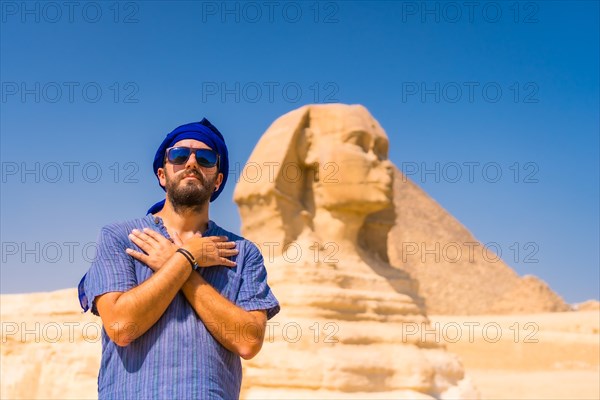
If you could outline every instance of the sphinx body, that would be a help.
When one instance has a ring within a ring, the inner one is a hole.
[[[394,393],[396,397],[415,397],[475,396],[476,392],[464,378],[464,371],[458,359],[445,350],[429,325],[416,283],[400,268],[392,267],[388,262],[386,233],[392,226],[394,219],[392,196],[393,166],[388,159],[388,138],[378,122],[360,105],[306,105],[277,119],[261,138],[244,169],[254,168],[255,173],[243,173],[233,195],[242,217],[242,233],[261,247],[269,275],[269,282],[283,307],[280,316],[269,325],[265,346],[258,357],[245,363],[245,396],[276,397],[286,395],[299,396],[303,393],[344,393],[344,397],[355,395]]]

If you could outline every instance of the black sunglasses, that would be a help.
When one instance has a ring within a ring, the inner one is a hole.
[[[181,165],[186,163],[193,151],[195,156],[196,161],[200,166],[208,168],[218,166],[220,157],[218,153],[210,149],[200,148],[202,149],[185,147],[171,147],[166,150],[166,157],[169,163],[176,165]]]

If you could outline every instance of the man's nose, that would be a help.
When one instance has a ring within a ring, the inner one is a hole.
[[[196,152],[192,151],[186,163],[186,169],[194,167],[193,168],[197,169],[199,166],[196,159],[195,153]]]

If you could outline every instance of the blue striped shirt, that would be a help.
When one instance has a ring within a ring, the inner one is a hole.
[[[241,361],[239,356],[229,351],[214,339],[180,291],[157,322],[144,334],[125,347],[119,347],[102,331],[102,355],[98,381],[99,399],[233,399],[239,397],[242,376]],[[161,219],[149,214],[143,218],[107,225],[101,230],[95,259],[79,286],[81,303],[85,310],[89,304],[97,316],[94,298],[108,292],[126,292],[149,278],[153,273],[150,268],[125,253],[126,248],[139,249],[129,240],[128,235],[134,228],[141,229],[149,227],[169,238]],[[246,310],[266,310],[269,319],[279,312],[279,305],[267,283],[267,276],[262,255],[253,243],[223,229],[210,220],[207,231],[202,236],[224,235],[236,243],[239,254],[231,259],[237,262],[236,268],[217,266],[199,269],[198,273],[222,295],[238,306]]]

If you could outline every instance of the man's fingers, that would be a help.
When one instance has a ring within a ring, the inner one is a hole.
[[[146,252],[147,252],[154,247],[149,243],[148,239],[150,237],[139,231],[134,230],[128,236],[131,241],[139,247]]]
[[[229,240],[227,236],[210,236],[208,237],[205,238],[212,240],[214,242],[224,242]]]
[[[143,229],[143,233],[160,243],[162,241],[168,241],[168,239],[162,235],[152,229],[146,227],[146,228]]]
[[[224,257],[230,257],[239,254],[239,251],[236,249],[220,249],[219,252],[219,256]]]
[[[152,244],[156,242],[155,238],[149,235],[148,234],[137,229],[133,229],[130,234],[130,238],[132,235],[142,241]]]
[[[230,267],[235,267],[237,264],[234,262],[225,258],[221,257],[220,256],[221,265],[227,266]]]
[[[145,254],[129,248],[128,248],[125,250],[128,255],[129,255],[145,264],[148,260],[148,256]]]

